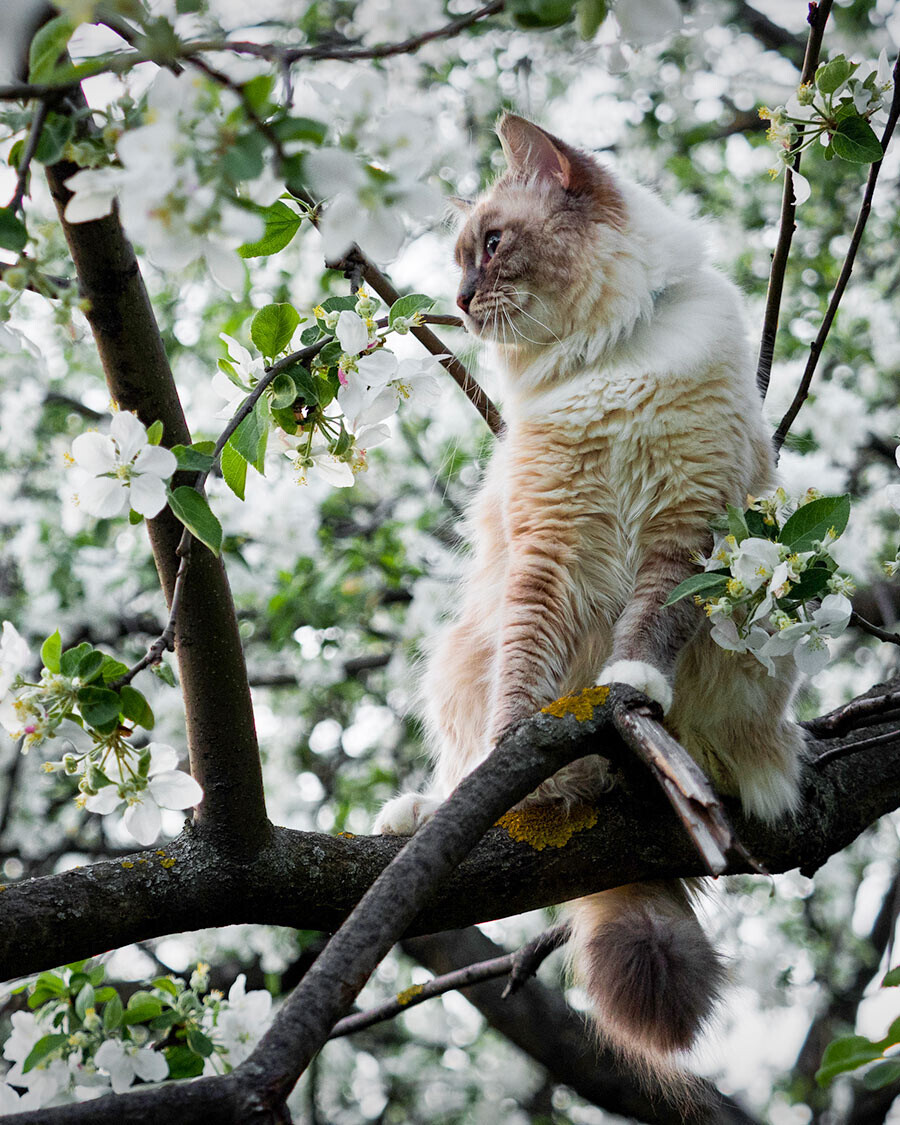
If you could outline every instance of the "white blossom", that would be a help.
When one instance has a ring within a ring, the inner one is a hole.
[[[146,1082],[160,1082],[168,1076],[168,1064],[164,1055],[150,1048],[142,1047],[117,1039],[108,1039],[101,1044],[93,1058],[97,1066],[109,1074],[113,1091],[118,1094],[124,1093],[132,1084],[136,1076]]]
[[[85,806],[89,811],[104,814],[112,813],[123,801],[127,802],[123,826],[141,845],[148,846],[155,841],[161,829],[161,809],[183,810],[196,805],[202,800],[203,792],[199,784],[188,774],[175,768],[179,754],[170,746],[159,743],[150,743],[145,750],[151,754],[146,787],[137,787],[130,772],[121,765],[119,759],[112,755],[104,766],[104,773],[112,783],[86,798]]]
[[[354,356],[359,355],[369,345],[369,333],[365,321],[355,312],[348,310],[341,310],[335,328],[335,334],[344,352],[349,355]]]
[[[795,662],[800,670],[811,677],[828,665],[830,654],[826,639],[840,636],[847,627],[852,611],[852,606],[848,598],[839,594],[829,594],[823,599],[820,607],[813,612],[810,619],[789,625],[769,638],[760,650],[760,657],[770,657],[784,655],[793,652]]]
[[[228,1061],[232,1067],[236,1067],[248,1057],[270,1022],[272,997],[267,990],[245,991],[246,977],[240,973],[229,990],[227,1006],[223,1005],[218,1014],[214,1031],[215,1039],[228,1050]]]
[[[156,516],[166,504],[165,482],[177,469],[177,460],[170,450],[148,443],[146,429],[135,415],[123,410],[114,416],[108,436],[93,432],[80,435],[73,441],[72,454],[76,463],[86,476],[78,491],[79,502],[86,511],[99,518],[115,517],[130,507],[141,514],[150,517]]]

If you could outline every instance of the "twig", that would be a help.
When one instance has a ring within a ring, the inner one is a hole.
[[[380,1022],[392,1019],[406,1010],[436,996],[509,974],[510,978],[503,994],[504,998],[524,985],[529,978],[534,975],[542,962],[568,938],[568,926],[561,925],[543,933],[515,952],[473,964],[435,978],[420,986],[414,986],[391,1000],[366,1011],[351,1014],[336,1023],[329,1037],[333,1039],[351,1034]]]
[[[281,67],[289,66],[301,59],[351,61],[380,59],[414,52],[428,43],[443,38],[450,38],[485,18],[503,11],[506,0],[493,0],[489,4],[454,20],[440,28],[414,36],[397,43],[376,45],[370,48],[364,47],[335,48],[331,47],[283,47],[273,44],[261,44],[243,41],[214,40],[196,41],[185,45],[184,55],[200,51],[230,51],[240,54],[247,54],[277,62]]]
[[[860,720],[891,713],[900,707],[900,691],[855,699],[824,715],[800,724],[818,738],[826,739],[838,736],[846,731],[861,725]]]
[[[791,168],[786,168],[779,233],[772,261],[757,371],[757,385],[763,400],[768,389],[775,344],[781,300],[788,257],[794,230],[796,206],[794,200]],[[813,81],[825,27],[832,5],[832,0],[822,0],[818,4],[810,3],[808,20],[810,28],[800,81],[801,85]],[[799,171],[801,157],[799,151],[795,158],[794,169]],[[802,129],[795,142],[796,147],[802,142]]]
[[[298,362],[305,362],[314,357],[328,342],[327,338],[298,351],[290,354],[268,368],[219,436],[214,447],[210,468],[197,474],[193,487],[198,492],[202,493],[209,476],[219,464],[224,447],[243,421],[253,410],[258,400],[278,374]],[[109,685],[112,690],[116,690],[129,683],[137,674],[148,666],[160,663],[164,652],[174,650],[174,641],[177,616],[183,588],[190,562],[193,535],[185,525],[175,552],[180,560],[176,575],[167,623],[163,632],[150,646],[145,656],[120,677]]]
[[[622,739],[651,770],[691,838],[711,875],[716,876],[728,869],[728,852],[737,852],[756,872],[766,874],[765,869],[751,857],[736,838],[719,801],[701,770],[680,744],[662,727],[645,704],[634,705],[625,703],[616,706],[613,713],[614,726]]]
[[[808,395],[810,386],[823,348],[849,280],[870,212],[872,199],[882,164],[880,160],[871,165],[862,202],[853,232],[850,244],[821,325],[816,337],[810,347],[810,352],[803,375],[792,402],[781,421],[773,437],[773,442],[776,453],[780,450],[793,423]],[[900,111],[900,54],[893,68],[894,89],[891,107],[881,142],[883,152],[887,151]]]
[[[28,137],[21,158],[18,169],[16,185],[13,196],[7,206],[8,210],[15,213],[21,210],[26,189],[30,166],[38,146],[45,122],[49,113],[49,101],[42,100],[37,103]]]
[[[900,634],[883,629],[854,612],[851,614],[850,623],[868,634],[886,642],[900,645]]]
[[[451,353],[437,336],[424,326],[410,328],[412,333],[432,355],[445,357],[440,361],[497,437],[503,433],[505,425],[498,410],[457,357]],[[385,274],[355,245],[340,263],[328,263],[335,269],[345,269],[348,261],[357,258],[361,262],[364,279],[389,306],[401,297]]]
[[[833,760],[860,752],[878,746],[896,743],[900,738],[900,728],[867,738],[849,743],[827,750],[813,761],[813,767],[818,770]]]

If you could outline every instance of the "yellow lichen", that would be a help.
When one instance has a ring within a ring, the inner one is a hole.
[[[138,865],[142,865],[147,863],[147,862],[146,858],[139,858],[138,863]]]
[[[496,824],[506,830],[513,839],[527,844],[536,850],[542,850],[547,847],[564,847],[574,833],[593,827],[597,820],[598,814],[596,809],[588,805],[578,804],[568,808],[559,804],[532,804],[506,813]]]
[[[424,985],[413,985],[397,994],[396,999],[397,1003],[403,1006],[408,1005],[413,999],[421,994],[424,990]]]
[[[609,691],[609,686],[599,685],[584,690],[576,695],[563,696],[552,703],[542,708],[542,712],[561,718],[568,714],[572,714],[578,722],[590,720],[593,716],[595,707],[604,705],[608,701]]]
[[[126,869],[132,869],[134,865],[132,862],[126,860],[121,863],[122,867]]]
[[[161,866],[166,869],[172,868],[176,863],[176,859],[172,857],[162,858],[160,861]]]
[[[165,856],[166,853],[165,853],[164,849],[157,849],[155,853],[156,854],[160,856]]]
[[[346,831],[342,831],[337,835],[342,838],[351,839],[355,838],[355,834]]]

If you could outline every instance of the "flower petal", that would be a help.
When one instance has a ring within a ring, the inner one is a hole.
[[[134,477],[131,482],[129,493],[130,504],[133,509],[140,514],[150,518],[155,517],[165,506],[168,499],[164,482],[157,476],[149,474],[141,474]]]
[[[341,311],[337,322],[335,333],[343,351],[349,355],[357,355],[365,349],[368,343],[368,331],[366,325],[359,315],[347,309]]]
[[[96,477],[85,482],[79,489],[78,495],[80,506],[90,514],[98,518],[112,518],[122,513],[128,503],[129,488],[126,483],[116,477]]]
[[[154,799],[161,807],[174,810],[181,810],[198,805],[203,798],[203,790],[193,777],[179,770],[168,770],[156,774],[150,779],[149,788]]]
[[[134,469],[141,474],[152,474],[162,479],[168,479],[177,470],[177,460],[174,454],[168,449],[161,446],[146,445],[137,455],[134,462]]]
[[[74,440],[72,446],[72,454],[77,465],[93,475],[101,475],[115,470],[117,464],[115,447],[110,437],[94,432],[89,432],[78,435]]]
[[[159,807],[150,795],[145,792],[142,801],[129,805],[124,814],[124,824],[127,831],[142,845],[148,846],[156,840],[160,832],[161,822]]]
[[[134,414],[123,410],[115,415],[110,427],[110,436],[115,439],[119,449],[119,457],[122,463],[129,464],[144,446],[148,445],[147,432],[143,424]]]
[[[86,798],[85,806],[88,811],[103,815],[111,813],[124,799],[119,795],[116,784],[111,784],[100,789],[97,793]]]

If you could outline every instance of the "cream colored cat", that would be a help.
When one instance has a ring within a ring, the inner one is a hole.
[[[498,444],[468,518],[472,548],[455,621],[439,636],[428,661],[423,695],[436,773],[428,794],[405,794],[388,803],[375,826],[381,833],[412,834],[464,775],[486,756],[505,729],[558,697],[596,682],[630,683],[661,704],[670,727],[722,791],[740,796],[746,810],[769,820],[796,804],[801,733],[786,717],[794,679],[788,665],[773,679],[754,658],[726,652],[711,642],[705,620],[690,599],[662,609],[670,589],[697,569],[691,556],[710,547],[709,517],[773,486],[773,465],[736,288],[704,262],[701,230],[672,213],[650,192],[604,170],[594,160],[519,117],[507,115],[498,127],[509,170],[469,212],[455,250],[462,277],[458,300],[471,331],[497,343],[503,369],[503,404],[508,430]],[[599,1030],[612,1044],[659,1072],[667,1053],[689,1047],[711,1011],[723,970],[694,915],[684,883],[628,885],[579,900],[571,906],[573,962],[594,1003]],[[543,785],[532,800],[596,800],[607,784],[603,761],[595,756],[575,764]]]

